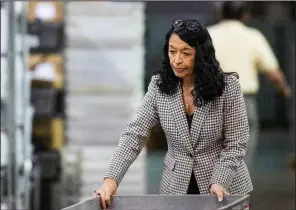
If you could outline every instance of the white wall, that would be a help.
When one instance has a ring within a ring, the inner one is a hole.
[[[133,116],[141,101],[143,96],[144,48],[144,2],[68,2],[66,8],[66,33],[68,41],[66,51],[66,66],[68,85],[67,107],[68,123],[68,129],[67,134],[70,145],[81,145],[82,151],[82,197],[89,197],[95,188],[99,186],[121,135],[126,125]],[[145,150],[127,172],[119,188],[117,193],[134,194],[145,194]]]

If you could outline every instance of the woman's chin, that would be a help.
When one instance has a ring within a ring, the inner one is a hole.
[[[183,72],[182,73],[174,71],[175,76],[182,79],[183,78],[187,75]]]

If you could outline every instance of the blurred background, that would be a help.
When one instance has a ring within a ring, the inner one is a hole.
[[[216,23],[219,19],[219,9],[222,2],[102,2],[70,2],[64,3],[57,1],[1,2],[1,209],[57,210],[91,197],[93,190],[99,187],[120,136],[129,120],[133,117],[147,89],[148,83],[153,73],[161,62],[165,34],[174,18],[196,18],[207,26]],[[260,123],[259,142],[254,157],[255,163],[250,169],[255,188],[252,200],[253,210],[295,210],[295,100],[288,101],[277,93],[269,81],[260,77],[260,90],[258,96]],[[292,89],[295,90],[295,19],[296,3],[292,1],[280,2],[257,2],[251,2],[251,17],[247,24],[257,28],[266,36],[276,55]],[[166,151],[166,139],[160,126],[155,126],[145,148],[130,168],[118,189],[118,194],[157,194],[163,165],[162,159]]]

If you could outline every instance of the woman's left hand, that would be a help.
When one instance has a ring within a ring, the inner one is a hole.
[[[229,193],[221,186],[217,184],[212,184],[210,188],[210,193],[212,194],[216,194],[218,198],[219,201],[222,201],[223,200],[223,196],[225,195],[229,195]]]

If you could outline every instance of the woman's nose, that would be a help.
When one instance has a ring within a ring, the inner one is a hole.
[[[176,55],[174,60],[176,64],[182,63],[182,60],[180,54],[179,53],[177,54]]]

